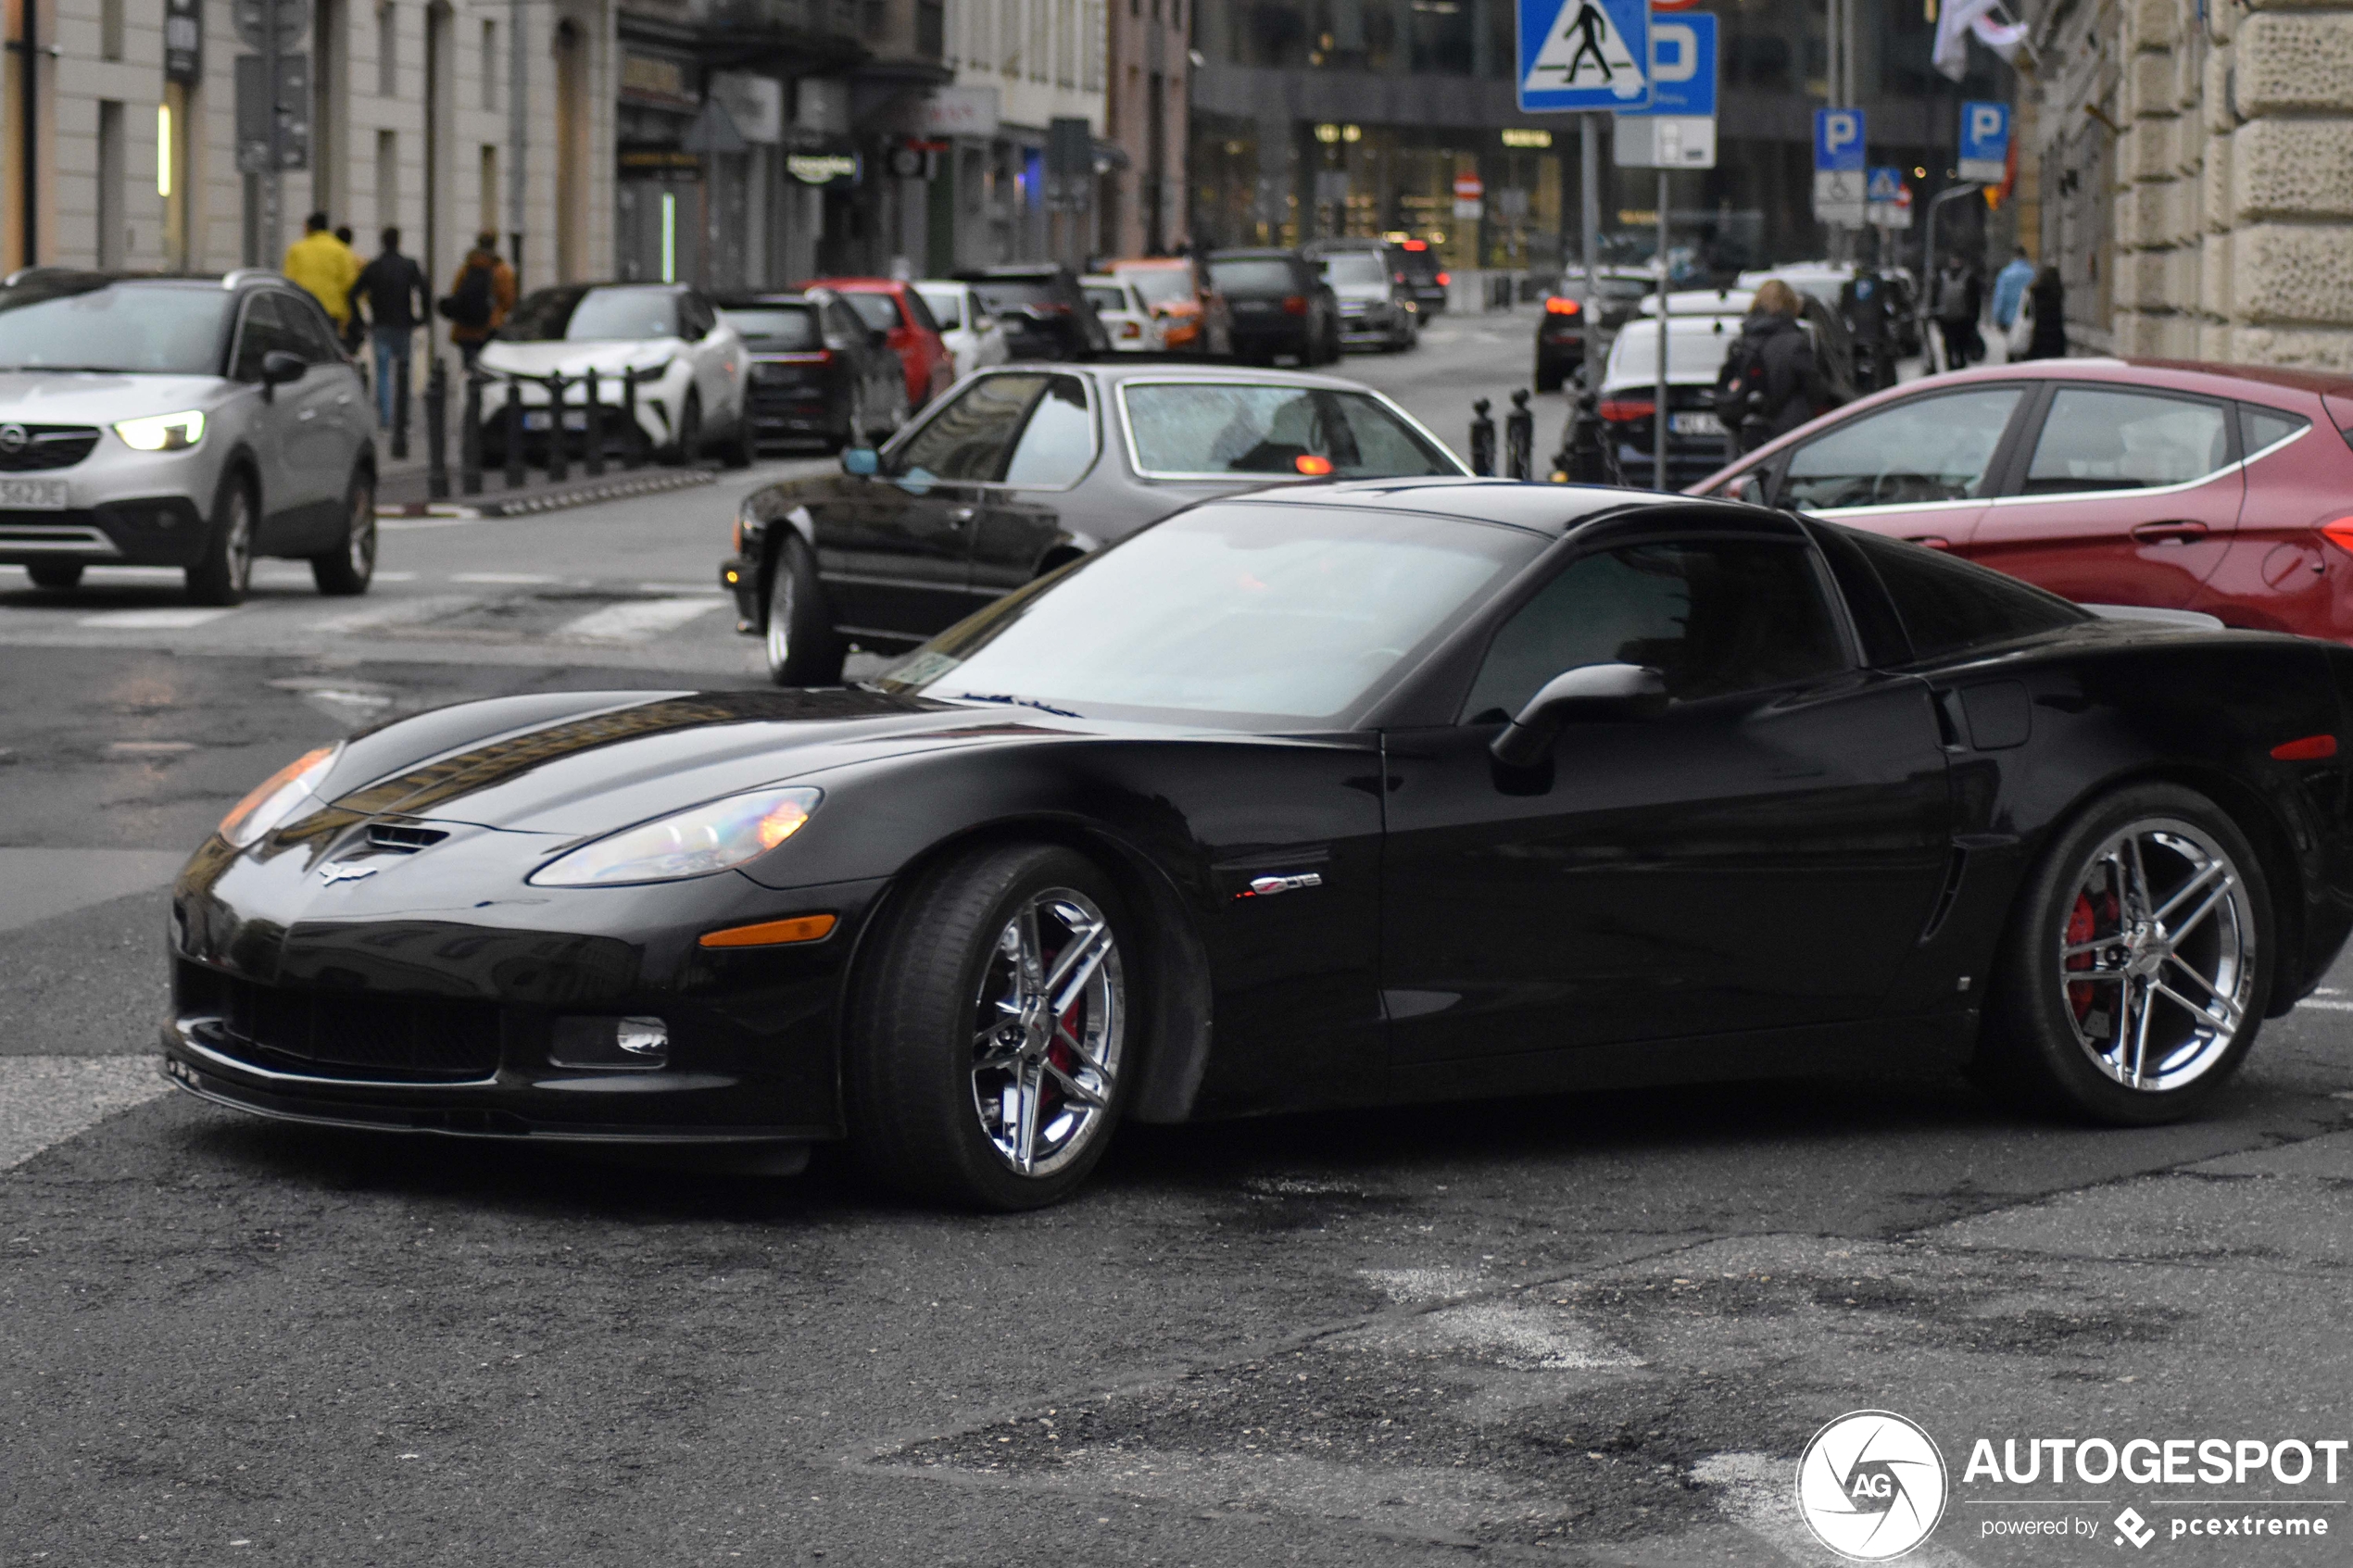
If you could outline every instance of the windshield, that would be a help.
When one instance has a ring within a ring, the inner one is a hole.
[[[929,309],[937,326],[944,331],[958,330],[962,325],[962,298],[960,290],[921,287],[917,290]]]
[[[1027,306],[1051,302],[1055,292],[1050,280],[1000,279],[977,282],[972,287],[987,310],[994,314],[1002,314]]]
[[[1248,728],[1335,719],[1360,705],[1418,649],[1451,628],[1497,583],[1541,552],[1547,541],[1530,533],[1456,519],[1328,507],[1239,502],[1206,505],[1139,532],[1075,571],[1041,581],[951,628],[876,682],[881,689],[948,699],[1000,702],[1098,717],[1176,717]]]
[[[1364,285],[1385,286],[1389,280],[1388,270],[1381,257],[1372,253],[1340,253],[1323,258],[1319,264],[1327,281],[1336,285]]]
[[[1088,284],[1083,285],[1083,292],[1088,301],[1098,312],[1110,311],[1125,311],[1127,307],[1126,290],[1115,284]]]
[[[1211,261],[1210,270],[1214,287],[1228,295],[1281,295],[1300,292],[1300,282],[1290,262],[1279,258],[1268,257]]]
[[[1433,281],[1440,270],[1437,255],[1426,249],[1401,248],[1398,253],[1398,269],[1419,280]]]
[[[878,294],[844,292],[840,296],[854,311],[870,331],[887,332],[901,325],[897,302],[890,295]]]
[[[1463,470],[1415,428],[1372,395],[1316,388],[1242,383],[1129,383],[1121,388],[1139,470],[1149,475],[1281,474],[1343,479],[1458,474]]]
[[[16,286],[0,289],[0,370],[77,369],[132,373],[218,374],[220,370],[227,320],[236,295],[217,287],[111,284],[88,277],[62,280],[35,276]]]
[[[815,308],[804,306],[777,306],[723,309],[721,313],[745,339],[749,346],[767,350],[799,350],[824,347]]]
[[[1195,291],[1189,269],[1178,267],[1140,267],[1132,269],[1120,269],[1117,275],[1133,285],[1148,305],[1189,303],[1194,300]]]
[[[633,341],[679,336],[676,294],[663,287],[598,287],[584,290],[575,286],[544,289],[526,295],[497,333],[507,341]]]

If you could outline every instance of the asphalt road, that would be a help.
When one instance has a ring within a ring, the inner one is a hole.
[[[2346,1438],[2353,1371],[2353,966],[2266,1035],[2217,1115],[2189,1127],[2115,1133],[2020,1120],[1946,1078],[1780,1083],[1123,1132],[1089,1193],[1058,1211],[994,1221],[936,1216],[873,1199],[827,1163],[795,1180],[700,1175],[451,1142],[384,1141],[286,1129],[164,1093],[149,1054],[162,1003],[162,885],[233,800],[291,754],[385,714],[481,695],[557,686],[739,684],[758,675],[711,592],[735,475],[704,489],[556,515],[388,533],[384,589],[357,605],[273,587],[247,608],[193,622],[167,584],[112,573],[56,597],[0,568],[0,1563],[293,1563],[1415,1564],[1463,1559],[1617,1564],[1823,1563],[1792,1501],[1793,1461],[1823,1421],[1862,1407],[1899,1411],[1937,1436],[1956,1495],[1921,1563],[2137,1561],[2108,1522],[2129,1504],[2158,1528],[2147,1556],[2211,1563],[2342,1562],[2353,1480],[2064,1487],[1961,1477],[1976,1437]],[[1509,323],[1441,323],[1417,356],[1351,361],[1450,436],[1444,408],[1494,380]],[[2210,1542],[2165,1533],[2227,1502],[2239,1514],[2331,1520],[2332,1537]],[[1995,1534],[1997,1521],[2091,1521],[2095,1537]]]

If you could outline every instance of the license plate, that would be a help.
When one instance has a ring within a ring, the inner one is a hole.
[[[69,483],[65,480],[5,478],[0,480],[0,509],[57,511],[67,509],[70,503]]]
[[[551,415],[548,411],[527,411],[524,416],[524,426],[528,431],[544,431],[550,428]],[[586,422],[585,410],[567,409],[565,413],[565,427],[567,431],[585,431]]]
[[[1724,426],[1718,417],[1711,412],[1671,413],[1669,422],[1670,433],[1678,434],[1722,436],[1725,433]]]

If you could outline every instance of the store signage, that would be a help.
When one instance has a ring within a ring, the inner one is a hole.
[[[862,170],[860,158],[854,152],[792,153],[786,160],[787,172],[797,181],[812,186],[846,186],[858,184]]]

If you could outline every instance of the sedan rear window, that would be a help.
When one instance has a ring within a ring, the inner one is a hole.
[[[128,373],[216,374],[220,372],[228,314],[238,296],[216,286],[106,284],[102,278],[35,276],[14,287],[0,288],[0,370],[90,370]]]
[[[1086,285],[1083,290],[1087,300],[1099,312],[1109,311],[1119,312],[1127,310],[1126,297],[1124,289],[1114,285]]]
[[[1302,282],[1290,261],[1277,257],[1212,260],[1209,270],[1215,288],[1228,295],[1282,295],[1302,292]]]
[[[799,350],[822,348],[824,345],[815,308],[804,306],[780,306],[725,309],[722,313],[753,348],[763,350]]]
[[[537,290],[524,298],[497,334],[506,341],[635,341],[681,336],[677,293],[665,287],[601,287],[584,289],[574,286]]]
[[[974,282],[974,290],[987,310],[993,314],[1000,314],[1029,306],[1052,302],[1057,295],[1050,280],[994,279]]]
[[[888,295],[854,292],[844,292],[840,296],[857,314],[870,331],[887,332],[902,325],[897,302]]]
[[[1380,257],[1369,252],[1335,254],[1320,259],[1318,264],[1327,281],[1336,285],[1383,285],[1389,282],[1389,273]]]
[[[1303,475],[1341,479],[1457,474],[1463,470],[1443,452],[1379,400],[1366,394],[1288,385],[1204,383],[1125,384],[1121,390],[1138,470],[1147,476]]]

